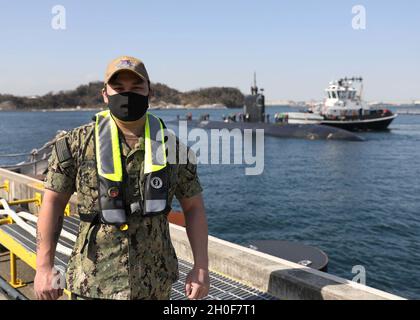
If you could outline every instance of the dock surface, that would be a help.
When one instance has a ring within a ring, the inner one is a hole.
[[[275,297],[211,271],[210,276],[211,287],[208,296],[203,300],[277,300]],[[4,238],[5,234],[16,241],[16,244],[29,253],[35,254],[36,250],[36,238],[16,224],[5,224],[0,227],[0,232],[4,232],[2,237],[0,233],[0,238]],[[185,280],[188,273],[192,268],[192,264],[182,259],[178,259],[179,267],[179,280],[173,286],[171,296],[171,300],[187,300],[184,292]],[[22,293],[30,299],[35,299],[33,291],[33,279],[35,275],[35,271],[30,268],[23,268],[19,265],[19,270],[25,271],[20,276],[24,275],[23,280],[29,285]],[[63,229],[77,236],[79,221],[77,217],[65,217],[63,225]],[[61,272],[65,272],[68,261],[68,257],[60,253],[56,253],[55,260],[55,265]],[[5,274],[9,263],[9,254],[3,255],[0,264],[0,274],[7,279]],[[60,238],[59,243],[68,248],[73,248],[73,243],[69,240]],[[28,221],[29,225],[36,227],[36,223]],[[31,288],[32,292],[27,289]]]

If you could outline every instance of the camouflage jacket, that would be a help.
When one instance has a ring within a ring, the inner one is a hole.
[[[139,214],[129,214],[128,219],[129,230],[123,232],[114,226],[98,224],[92,228],[89,222],[80,222],[78,236],[67,267],[66,278],[67,289],[76,294],[90,298],[113,299],[158,299],[162,292],[167,292],[169,287],[178,279],[178,261],[170,237],[167,215],[144,217]],[[77,212],[84,214],[94,214],[99,212],[96,167],[94,147],[94,122],[74,129],[63,137],[68,143],[72,156],[68,161],[60,163],[54,147],[48,166],[48,171],[44,184],[45,188],[62,193],[70,193],[77,192]],[[126,205],[142,199],[143,185],[144,138],[140,137],[133,149],[128,146],[120,131],[122,162],[126,179],[125,187]],[[180,164],[169,164],[170,174],[169,203],[171,203],[174,195],[179,199],[192,197],[202,192],[195,163]]]

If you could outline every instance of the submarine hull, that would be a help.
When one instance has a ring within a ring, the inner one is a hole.
[[[314,124],[281,124],[265,123],[235,122],[211,121],[203,121],[191,120],[187,123],[192,126],[207,129],[238,129],[242,130],[249,129],[253,130],[264,129],[265,135],[282,138],[294,138],[314,140],[335,140],[358,141],[364,141],[363,138],[351,132],[338,128],[330,126]],[[177,120],[173,121],[169,121],[168,123],[177,124]]]

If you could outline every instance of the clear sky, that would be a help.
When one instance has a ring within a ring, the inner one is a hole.
[[[0,92],[21,95],[45,94],[50,91],[68,90],[93,80],[102,80],[106,64],[112,59],[123,54],[136,56],[144,61],[153,82],[161,82],[183,91],[212,86],[232,86],[248,94],[254,70],[257,71],[259,85],[265,88],[267,99],[290,99],[297,100],[320,99],[329,81],[345,76],[362,75],[365,79],[366,98],[370,100],[420,100],[420,0],[389,1],[385,0],[254,0],[211,0],[206,1],[168,0],[128,1],[66,0],[8,1],[0,0]],[[56,5],[63,5],[66,10],[66,30],[56,30],[51,27],[52,9]],[[353,30],[352,25],[354,4],[366,7],[366,30]]]

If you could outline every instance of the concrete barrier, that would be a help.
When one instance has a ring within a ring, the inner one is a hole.
[[[209,235],[209,266],[211,270],[282,299],[305,300],[323,299],[342,300],[399,300],[404,298],[363,285],[332,275],[325,273],[238,245]],[[5,194],[4,190],[0,190],[0,197],[14,199],[33,198],[36,192],[43,193],[42,183],[38,180],[2,169],[0,169],[0,186],[6,179],[10,181],[10,195]],[[192,252],[185,229],[172,224],[170,228],[172,242],[179,258],[193,263]],[[70,200],[71,212],[76,212],[76,198],[74,194]],[[38,212],[37,206],[29,209],[34,213]]]
[[[263,253],[211,236],[209,236],[209,266],[212,271],[220,273],[245,284],[271,294],[281,299],[304,300],[317,300],[321,299],[344,300],[398,300],[403,298],[332,275]],[[192,261],[192,252],[184,228],[171,224],[171,237],[178,256],[186,261]]]

